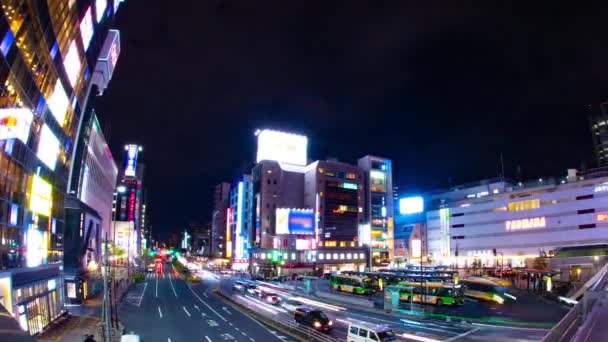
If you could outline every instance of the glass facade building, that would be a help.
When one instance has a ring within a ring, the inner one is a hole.
[[[68,177],[73,160],[73,147],[79,133],[81,117],[93,85],[93,77],[98,60],[107,45],[106,39],[120,0],[75,1],[35,0],[3,0],[0,18],[0,213],[0,278],[0,302],[21,324],[31,334],[37,334],[63,311],[64,288],[60,268],[63,256],[64,208]]]

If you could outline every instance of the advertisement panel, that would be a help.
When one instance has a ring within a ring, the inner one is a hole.
[[[307,164],[307,137],[305,136],[269,130],[263,130],[257,133],[258,138],[257,161],[258,163],[263,160],[269,160],[281,162],[289,164],[299,165],[303,166]]]
[[[424,203],[423,198],[419,196],[403,198],[399,199],[399,206],[400,214],[411,214],[420,213],[424,211]]]
[[[59,141],[46,124],[42,128],[40,136],[40,140],[38,146],[37,154],[38,158],[52,170],[54,171],[60,148],[60,144]]]
[[[78,80],[78,77],[80,73],[82,65],[80,57],[78,51],[77,46],[75,41],[72,41],[69,48],[64,60],[63,64],[69,80],[72,87],[75,87]]]
[[[107,0],[96,0],[95,2],[96,16],[96,20],[99,24],[103,18],[105,11],[107,7]]]
[[[16,138],[20,140],[26,145],[29,137],[30,129],[33,118],[33,113],[27,108],[7,108],[5,109],[0,109],[0,140],[11,139]]]
[[[287,234],[310,235],[314,235],[314,213],[312,209],[302,209],[276,208],[276,234]]]
[[[314,214],[312,210],[299,210],[291,210],[289,214],[289,234],[295,234],[310,235],[314,234]]]
[[[63,126],[65,117],[69,104],[69,99],[62,84],[60,80],[57,80],[52,94],[47,102],[49,108],[52,114],[60,125]]]
[[[83,44],[85,51],[87,50],[90,44],[94,31],[92,12],[90,5],[86,11],[84,16],[80,24],[80,31]]]
[[[276,212],[276,220],[275,233],[278,234],[289,234],[289,215],[290,209],[286,208],[277,208],[275,214]]]
[[[125,176],[129,177],[133,177],[136,175],[137,159],[138,158],[139,146],[134,144],[130,144],[125,147],[127,151],[127,155],[125,165]]]
[[[386,192],[386,188],[385,183],[386,175],[385,173],[380,171],[379,171],[374,170],[370,171],[370,187],[372,192]]]
[[[46,216],[50,216],[52,207],[52,189],[51,184],[35,174],[32,179],[31,196],[30,198],[29,209],[35,213]]]

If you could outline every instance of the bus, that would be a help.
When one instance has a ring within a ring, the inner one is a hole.
[[[465,288],[465,296],[486,301],[492,301],[500,304],[504,304],[506,298],[516,301],[516,297],[508,293],[508,289],[511,284],[509,281],[503,280],[497,278],[483,277],[470,277],[460,281]]]
[[[405,302],[413,301],[414,303],[431,304],[439,306],[446,305],[460,305],[464,303],[464,292],[462,286],[459,284],[450,283],[430,282],[425,283],[405,281],[393,287],[399,289],[399,297],[400,301]]]
[[[370,279],[366,277],[349,275],[332,275],[331,280],[331,284],[334,289],[338,291],[357,294],[372,294],[374,291]]]

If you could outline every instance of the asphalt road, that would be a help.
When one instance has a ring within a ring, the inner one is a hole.
[[[315,299],[306,304],[322,309],[335,323],[331,335],[341,340],[345,340],[348,322],[364,321],[372,323],[386,325],[392,328],[404,340],[432,342],[437,341],[486,341],[490,340],[497,341],[539,341],[547,331],[540,329],[534,329],[501,327],[488,325],[455,323],[424,319],[414,319],[403,316],[388,315],[379,310],[363,310],[336,304],[332,305],[319,299]],[[273,307],[256,299],[252,296],[233,291],[232,284],[234,279],[224,278],[221,282],[221,289],[224,293],[232,295],[236,300],[248,305],[256,305],[260,307],[259,313],[267,316],[293,320],[292,314],[278,308],[272,311]],[[291,291],[282,292],[276,291],[280,296],[286,299],[292,297],[302,297],[299,293]]]
[[[134,286],[126,296],[119,308],[119,316],[127,331],[140,335],[142,341],[165,341],[169,342],[188,341],[202,341],[206,342],[219,341],[260,342],[289,341],[290,339],[270,329],[221,301],[212,291],[213,287],[217,284],[217,279],[204,279],[202,283],[191,287],[174,272],[168,264],[162,273],[158,274],[154,273],[147,274],[145,281]]]

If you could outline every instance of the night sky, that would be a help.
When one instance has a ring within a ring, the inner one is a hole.
[[[97,110],[118,164],[123,162],[122,146],[127,142],[143,144],[152,228],[162,238],[191,221],[210,221],[214,183],[230,181],[250,168],[255,157],[255,128],[271,128],[301,133],[309,136],[309,159],[332,157],[354,164],[359,156],[371,154],[393,159],[394,181],[402,193],[439,188],[498,175],[500,157],[503,153],[506,177],[515,177],[518,164],[524,179],[564,175],[566,168],[593,167],[592,144],[584,105],[608,99],[608,27],[606,23],[607,3],[594,8],[587,4],[559,2],[521,2],[526,7],[514,7],[508,2],[420,1],[132,1],[121,4],[117,24],[121,31],[122,51],[110,86],[97,102]]]

